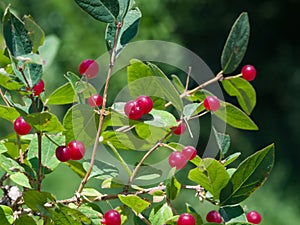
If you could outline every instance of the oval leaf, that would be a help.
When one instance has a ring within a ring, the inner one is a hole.
[[[228,74],[232,72],[238,67],[244,56],[247,49],[248,41],[249,41],[250,27],[249,23],[248,14],[245,12],[238,17],[231,29],[230,33],[228,37],[222,53],[221,59],[221,63],[222,69],[224,74]]]
[[[9,121],[12,122],[21,115],[19,113],[14,107],[2,106],[1,104],[0,109],[0,117]]]
[[[239,203],[247,198],[266,181],[273,167],[274,161],[274,146],[273,144],[261,150],[249,157],[241,163],[235,172],[232,176],[226,187],[221,191],[220,199],[221,205],[231,205]]]
[[[242,109],[249,115],[250,115],[256,104],[256,94],[255,90],[251,84],[243,78],[237,77],[236,78],[224,80],[222,82],[224,88],[227,93],[231,96],[236,96],[239,103]]]
[[[118,0],[75,0],[75,1],[80,7],[94,18],[97,20],[104,22],[109,23],[115,22],[117,17],[119,13],[119,4]]]
[[[118,197],[121,202],[129,207],[137,213],[139,214],[140,213],[146,209],[150,206],[150,203],[135,195],[118,195]]]
[[[216,115],[216,116],[225,122],[233,127],[246,130],[258,130],[258,128],[256,124],[252,121],[250,117],[238,108],[235,106],[227,102],[222,102],[221,105],[220,109],[213,113]]]

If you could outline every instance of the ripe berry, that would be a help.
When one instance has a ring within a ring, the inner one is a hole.
[[[246,214],[247,220],[249,223],[258,224],[262,221],[262,217],[261,216],[258,212],[254,211],[251,211]]]
[[[184,213],[180,215],[177,222],[177,225],[195,225],[196,223],[194,216],[188,213]]]
[[[102,224],[109,225],[120,225],[121,223],[121,217],[118,211],[114,210],[108,210],[104,215],[102,220]]]
[[[183,148],[182,153],[187,159],[187,160],[191,160],[195,158],[197,154],[197,150],[192,146],[187,146]]]
[[[127,102],[124,107],[124,111],[126,115],[127,115],[129,119],[136,120],[137,120],[142,117],[144,113],[142,109],[138,106],[136,101],[132,100],[131,100]]]
[[[96,61],[91,59],[87,59],[83,61],[82,61],[79,67],[79,72],[82,76],[86,76],[88,78],[92,78],[96,77],[99,71],[99,67]]]
[[[242,69],[241,71],[242,75],[242,76],[245,80],[250,81],[254,80],[256,76],[256,70],[254,66],[250,65],[245,65]]]
[[[186,129],[186,124],[185,123],[181,123],[181,124],[177,126],[178,127],[174,129],[173,132],[175,135],[180,135],[184,133]]]
[[[143,96],[139,96],[136,100],[137,104],[142,110],[144,114],[145,114],[149,113],[152,109],[153,107],[153,103],[152,99],[148,96],[142,95]]]
[[[44,81],[42,80],[40,80],[39,83],[36,84],[33,88],[33,92],[34,96],[37,96],[41,94],[44,90]]]
[[[31,126],[24,120],[22,116],[18,117],[14,122],[14,128],[15,132],[19,135],[25,135],[29,133],[31,129]]]
[[[213,112],[218,110],[220,107],[220,102],[216,97],[212,96],[207,96],[204,100],[204,108],[205,106],[206,110],[211,111],[213,111]]]
[[[88,103],[91,107],[95,107],[98,106],[98,107],[102,105],[103,101],[103,100],[102,96],[98,94],[95,94],[91,96],[88,98]]]
[[[215,210],[213,210],[209,212],[206,217],[207,222],[222,223],[222,218],[219,212]]]
[[[185,167],[186,163],[187,163],[187,159],[183,153],[181,152],[176,151],[171,153],[168,159],[169,165],[172,167],[176,167],[177,170],[179,170]]]
[[[69,161],[71,158],[71,152],[69,148],[65,146],[58,146],[56,149],[56,156],[59,161],[64,162]]]
[[[84,144],[80,141],[76,140],[74,140],[70,142],[67,147],[70,149],[70,153],[72,161],[73,160],[79,160],[83,158],[85,153],[85,148]]]

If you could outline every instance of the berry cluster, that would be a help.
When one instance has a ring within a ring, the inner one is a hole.
[[[181,152],[179,151],[175,151],[171,153],[168,159],[169,165],[172,167],[176,167],[177,170],[184,168],[187,162],[187,161],[191,160],[195,158],[197,154],[197,150],[192,146],[187,146],[183,148]]]
[[[153,106],[153,102],[151,98],[150,97],[145,95],[141,95],[134,100],[127,101],[124,107],[124,111],[128,118],[133,120],[137,120],[141,118],[143,115],[148,113],[152,110]]]
[[[89,59],[85,59],[87,60],[82,61],[79,66],[79,71],[80,75],[81,75],[87,78],[91,79],[96,77],[99,71],[99,66],[95,60]]]
[[[121,217],[119,212],[115,210],[108,210],[104,215],[102,220],[101,223],[107,225],[121,225]]]
[[[74,141],[69,142],[67,146],[58,146],[56,149],[56,156],[59,161],[64,162],[71,160],[79,160],[83,158],[85,154],[85,148],[84,144],[80,141],[76,140],[72,140]]]

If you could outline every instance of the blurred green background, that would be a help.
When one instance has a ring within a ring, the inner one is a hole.
[[[250,209],[254,209],[262,212],[264,219],[262,224],[283,225],[296,225],[300,211],[300,197],[298,193],[300,185],[298,173],[300,168],[300,145],[296,138],[300,133],[299,125],[300,119],[299,92],[300,78],[300,42],[296,32],[300,25],[300,0],[254,0],[250,1],[230,0],[188,0],[184,1],[174,0],[136,0],[137,5],[143,13],[138,35],[134,40],[141,40],[154,39],[175,42],[188,48],[200,56],[210,67],[215,74],[220,71],[220,56],[229,31],[234,21],[242,11],[247,11],[250,17],[251,33],[249,47],[242,64],[254,64],[257,70],[257,78],[252,82],[258,94],[257,106],[252,116],[261,129],[256,132],[241,131],[229,128],[228,132],[232,135],[232,151],[242,151],[244,157],[275,141],[276,149],[276,165],[269,179],[263,188],[257,191],[246,203]],[[72,0],[48,0],[44,1],[28,0],[1,0],[0,5],[2,10],[9,2],[18,15],[31,14],[35,20],[45,31],[46,35],[55,35],[60,44],[55,60],[45,73],[44,78],[46,85],[46,95],[65,82],[63,75],[67,70],[76,71],[79,64],[84,58],[96,58],[107,51],[104,40],[105,26],[90,17],[79,9]],[[69,174],[67,179],[75,182],[67,182],[61,174],[66,174],[68,170],[62,165],[59,170],[43,184],[47,189],[53,191],[59,197],[71,196],[76,187],[77,177]],[[2,128],[11,126],[1,120],[1,136],[11,130]],[[123,85],[122,78],[119,83],[115,83],[114,91],[118,91]],[[208,208],[199,205],[198,211],[204,215]],[[65,108],[57,107],[57,113],[62,116]],[[199,201],[191,196],[190,202]],[[177,204],[183,204],[183,200],[178,199]]]

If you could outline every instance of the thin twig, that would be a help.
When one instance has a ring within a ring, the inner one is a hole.
[[[19,151],[20,159],[20,161],[23,165],[24,162],[24,158],[21,144],[20,136],[17,134],[16,133],[18,147]]]
[[[41,188],[43,176],[42,173],[42,165],[43,167],[42,162],[42,135],[39,131],[37,134],[38,140],[38,163],[37,180],[37,184],[38,186],[37,188],[40,192]]]
[[[148,221],[140,212],[137,216],[146,224],[148,225],[152,225],[150,221]]]
[[[188,69],[188,72],[186,82],[185,91],[189,90],[188,89],[189,82],[191,74],[192,69],[191,65]]]
[[[77,191],[77,193],[81,193],[84,187],[87,182],[92,171],[96,156],[96,154],[98,147],[100,134],[101,134],[104,121],[106,104],[107,99],[107,95],[110,79],[111,78],[114,65],[116,58],[116,53],[117,41],[119,36],[119,32],[123,24],[119,22],[116,28],[116,32],[114,42],[114,46],[111,52],[110,61],[110,63],[107,76],[103,94],[103,102],[100,114],[99,124],[96,136],[92,153],[90,164],[85,176],[81,182],[79,187]]]
[[[0,90],[0,94],[2,98],[6,105],[7,106],[9,107],[10,105],[2,91],[1,87]]]

